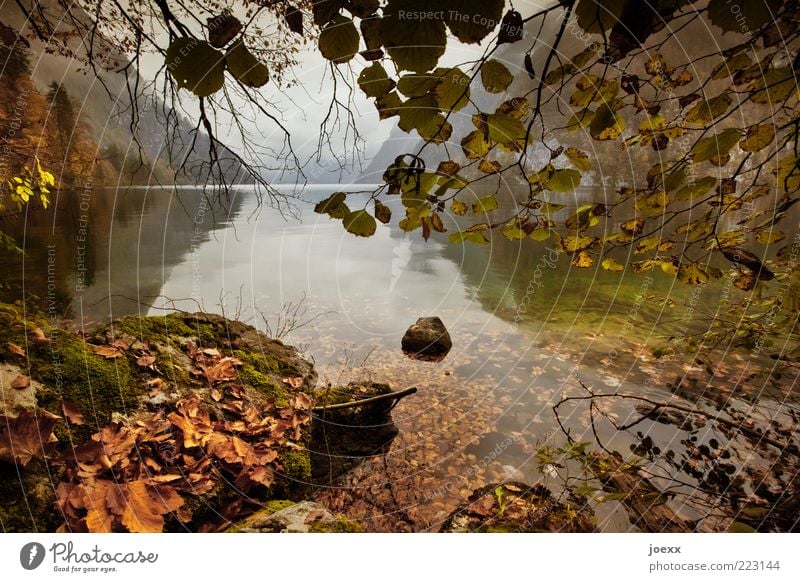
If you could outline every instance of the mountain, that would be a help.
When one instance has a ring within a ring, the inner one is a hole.
[[[98,172],[94,177],[96,182],[107,184],[185,183],[190,184],[205,184],[209,179],[206,156],[210,146],[208,136],[201,132],[194,134],[194,125],[159,99],[144,99],[139,94],[136,99],[136,117],[132,116],[131,97],[135,87],[147,81],[134,72],[129,80],[122,70],[134,64],[107,39],[94,40],[96,46],[102,47],[104,66],[91,71],[84,63],[87,49],[79,37],[69,42],[68,51],[60,51],[39,41],[27,33],[27,20],[15,2],[3,2],[0,6],[0,20],[4,33],[5,53],[23,51],[27,53],[30,64],[29,76],[36,91],[44,96],[56,86],[71,100],[75,113],[75,123],[81,123],[96,147],[95,160]],[[231,161],[224,162],[224,176],[229,183],[245,182],[240,166],[224,148],[220,157]],[[172,132],[168,135],[167,115],[175,116],[177,121]],[[83,13],[74,5],[69,16],[80,19]],[[186,146],[194,140],[194,148],[187,154]],[[49,2],[39,2],[40,7],[47,10]],[[12,32],[19,35],[18,40],[11,42]],[[71,52],[76,58],[64,57],[64,52]],[[176,171],[182,164],[184,169],[176,175]],[[134,139],[134,134],[139,138],[138,145]],[[7,68],[1,64],[5,76]],[[48,129],[42,126],[42,135]],[[59,174],[59,166],[54,173]]]

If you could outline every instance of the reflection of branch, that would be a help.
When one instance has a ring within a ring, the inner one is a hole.
[[[620,426],[615,425],[616,430],[626,430],[650,417],[659,409],[669,409],[692,414],[696,414],[724,425],[732,429],[784,451],[795,449],[794,445],[773,439],[758,431],[743,424],[694,408],[657,401],[645,397],[628,394],[612,393],[593,393],[579,379],[580,385],[590,393],[586,396],[574,396],[564,397],[552,407],[559,425],[568,439],[572,440],[568,430],[562,425],[558,411],[559,407],[569,401],[589,401],[593,404],[596,399],[620,398],[630,400],[634,400],[650,404],[653,408],[649,410],[640,418],[630,423]]]

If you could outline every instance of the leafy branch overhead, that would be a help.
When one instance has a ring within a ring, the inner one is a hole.
[[[553,27],[559,31],[554,42],[527,34],[507,35],[507,23],[517,19],[503,1],[443,3],[441,11],[431,11],[424,2],[395,0],[384,3],[324,3],[314,9],[315,22],[322,27],[321,53],[335,63],[358,63],[355,47],[361,48],[357,83],[381,119],[393,119],[401,130],[420,136],[420,146],[396,159],[383,174],[384,185],[372,192],[370,203],[351,210],[349,194],[338,192],[316,206],[316,211],[342,221],[347,232],[370,237],[378,222],[388,223],[398,205],[404,214],[396,218],[403,231],[419,231],[426,240],[435,232],[447,232],[450,242],[487,244],[495,233],[512,240],[531,239],[570,256],[573,267],[662,272],[688,284],[700,284],[730,274],[738,288],[749,290],[769,271],[792,277],[789,244],[779,226],[800,191],[796,72],[800,10],[795,3],[770,0],[751,2],[738,17],[723,0],[675,2],[654,7],[637,1],[580,0],[555,4],[524,19],[526,34]],[[673,35],[709,28],[723,39],[717,52],[692,54],[669,46]],[[479,58],[444,68],[439,61],[454,41],[479,44]],[[331,52],[327,38],[340,26],[342,39],[360,30],[362,42],[338,42]],[[584,194],[582,189],[603,183],[603,191]],[[783,242],[785,247],[768,256],[768,247]],[[754,260],[731,260],[749,254]]]

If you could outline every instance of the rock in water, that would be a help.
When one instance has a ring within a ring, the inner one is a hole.
[[[449,333],[439,317],[424,317],[418,319],[416,323],[410,326],[403,337],[401,344],[404,352],[415,357],[438,359],[444,358],[453,346]]]

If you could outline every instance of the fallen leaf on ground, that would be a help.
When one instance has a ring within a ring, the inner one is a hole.
[[[0,415],[0,427],[4,428],[0,434],[0,460],[19,464],[24,467],[35,457],[42,458],[54,448],[57,439],[52,432],[60,417],[44,411],[34,414],[28,411],[23,411],[15,418]]]
[[[85,422],[84,417],[82,413],[77,406],[65,400],[62,400],[62,412],[69,422],[75,425],[83,425]]]
[[[9,342],[6,344],[8,348],[13,354],[24,357],[25,355],[25,350],[16,344],[12,343],[13,342]]]
[[[46,336],[41,328],[36,327],[30,331],[32,335],[34,343],[40,344],[49,343],[49,340]]]
[[[287,378],[282,378],[282,382],[286,383],[295,388],[299,388],[303,385],[304,379],[303,377],[285,377]]]
[[[30,386],[30,378],[25,375],[19,375],[13,380],[12,380],[10,385],[12,389],[20,390],[24,390]]]
[[[155,356],[148,354],[143,354],[136,359],[136,364],[141,367],[149,367],[153,365],[156,360]]]
[[[98,355],[99,355],[108,359],[113,359],[122,356],[122,352],[114,346],[108,345],[92,345],[93,352]]]

